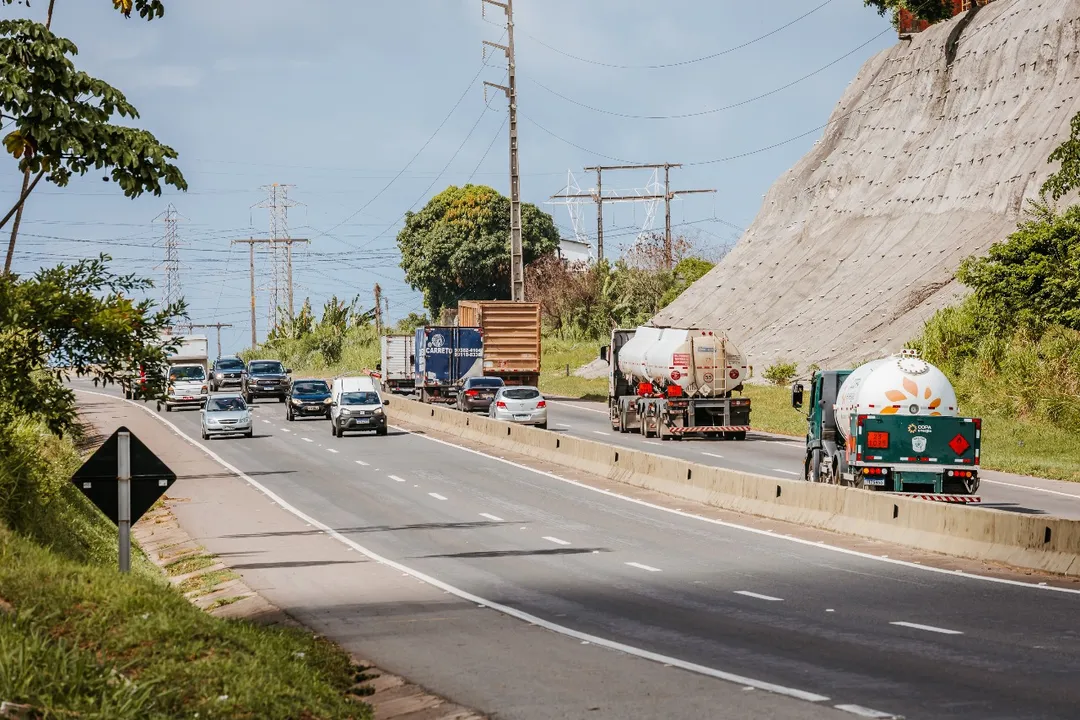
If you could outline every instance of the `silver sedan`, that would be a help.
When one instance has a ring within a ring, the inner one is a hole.
[[[546,429],[548,424],[547,409],[547,403],[539,389],[531,386],[505,386],[498,390],[489,407],[489,417],[497,420],[538,426],[542,429]]]
[[[216,435],[242,435],[249,438],[253,437],[253,431],[251,411],[241,394],[221,394],[211,394],[201,412],[201,435],[203,439],[207,440]]]

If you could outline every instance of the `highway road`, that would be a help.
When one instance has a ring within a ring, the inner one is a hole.
[[[736,470],[789,479],[802,477],[803,443],[797,438],[754,432],[750,433],[746,441],[716,441],[704,439],[688,439],[681,441],[646,440],[637,433],[621,434],[611,428],[606,405],[596,402],[565,399],[549,399],[549,429],[587,439],[595,440]],[[982,499],[981,506],[994,509],[1080,519],[1080,483],[1028,477],[986,470],[981,470],[982,482],[978,494]]]
[[[613,646],[663,663],[869,717],[952,719],[1075,718],[1080,698],[1080,632],[1077,627],[1080,592],[938,571],[675,513],[664,508],[598,492],[586,486],[426,435],[394,430],[388,437],[352,436],[333,438],[325,420],[285,422],[281,404],[257,403],[255,439],[220,439],[202,444],[299,511],[373,555],[459,596],[594,644]],[[160,414],[194,441],[198,442],[198,412]],[[750,466],[759,443],[745,442],[730,460]],[[587,411],[567,409],[565,425],[581,425]],[[665,452],[704,452],[704,447],[685,442]]]

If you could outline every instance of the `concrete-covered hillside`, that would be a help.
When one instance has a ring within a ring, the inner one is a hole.
[[[843,95],[820,142],[772,186],[751,228],[725,260],[654,319],[654,325],[721,328],[747,353],[759,371],[779,358],[827,366],[864,359],[902,346],[935,310],[954,301],[964,290],[952,277],[964,257],[982,252],[1014,230],[1026,198],[1037,198],[1040,186],[1051,171],[1046,158],[1068,134],[1070,121],[1080,108],[1080,0],[997,0],[978,11],[964,27],[964,15],[925,31],[868,61]],[[959,32],[954,58],[945,46]]]

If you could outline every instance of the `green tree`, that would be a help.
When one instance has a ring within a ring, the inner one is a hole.
[[[9,422],[15,414],[42,418],[55,433],[70,429],[75,421],[74,394],[64,384],[71,376],[92,378],[95,383],[108,384],[133,379],[141,367],[145,373],[149,396],[160,396],[164,388],[167,353],[176,347],[160,344],[162,331],[187,315],[184,302],[158,309],[151,300],[134,301],[131,295],[152,287],[152,282],[132,275],[117,275],[109,270],[107,254],[97,259],[44,269],[25,280],[14,274],[0,275],[0,401],[0,423]]]
[[[5,263],[5,272],[9,273],[22,211],[26,200],[43,178],[60,187],[66,186],[74,174],[106,170],[128,198],[134,198],[147,191],[160,196],[162,183],[184,190],[188,187],[179,169],[169,161],[178,158],[175,150],[161,143],[147,131],[114,122],[116,118],[137,119],[139,114],[118,89],[77,69],[71,58],[79,52],[74,42],[54,35],[50,29],[55,1],[49,2],[47,20],[44,24],[22,19],[0,21],[0,122],[15,126],[3,137],[5,149],[13,156],[23,177],[22,189],[11,208],[0,219],[0,229],[15,217]],[[147,20],[162,16],[165,10],[160,0],[113,0],[113,6],[128,18],[134,9]],[[7,6],[15,0],[1,0]]]
[[[900,10],[905,9],[911,12],[916,17],[932,23],[951,18],[953,13],[953,0],[864,0],[864,5],[875,8],[880,15],[890,14],[895,26],[897,22]]]
[[[661,308],[665,307],[672,302],[695,282],[713,269],[715,263],[696,257],[688,257],[679,261],[674,270],[674,284],[667,291],[661,299],[660,304]]]
[[[435,197],[419,212],[407,214],[404,228],[396,236],[406,280],[415,289],[423,292],[425,305],[433,318],[437,317],[442,308],[453,306],[460,299],[506,299],[510,297],[509,199],[488,186],[466,185],[462,187],[451,186]],[[524,261],[527,265],[538,257],[554,252],[560,237],[551,216],[531,204],[522,203],[522,237]]]
[[[986,257],[970,257],[962,263],[956,276],[960,281],[973,289],[975,296],[994,322],[1001,327],[1024,327],[1040,332],[1050,324],[1057,324],[1080,331],[1080,206],[1073,206],[1060,215],[1045,205],[1032,203],[1028,215],[1005,241],[994,244]]]
[[[1049,195],[1056,201],[1072,191],[1080,187],[1080,113],[1071,120],[1071,136],[1057,148],[1048,158],[1049,163],[1060,162],[1059,170],[1049,177],[1042,187],[1042,192]]]
[[[411,334],[418,328],[423,327],[429,324],[428,317],[424,314],[412,312],[399,320],[393,328],[393,334]]]

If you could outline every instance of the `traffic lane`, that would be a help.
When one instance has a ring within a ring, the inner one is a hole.
[[[638,716],[690,720],[703,717],[835,720],[843,716],[838,710],[763,693],[746,693],[742,688],[580,642],[478,607],[367,558],[272,503],[270,499],[182,441],[148,415],[129,406],[120,406],[128,414],[112,424],[128,426],[172,467],[189,467],[177,489],[185,498],[171,504],[183,527],[212,553],[232,563],[251,587],[295,618],[359,656],[373,660],[382,669],[402,674],[423,686],[499,717],[523,720],[554,720],[574,717],[613,720]],[[241,444],[222,440],[209,445]]]
[[[636,433],[621,434],[611,430],[605,407],[596,403],[556,400],[552,402],[552,419],[548,427],[568,432],[580,437],[729,469],[788,479],[802,478],[803,444],[796,439],[778,435],[751,432],[746,441],[712,441],[701,439],[690,439],[679,442],[648,440]],[[1046,515],[1071,519],[1080,519],[1080,485],[1065,481],[1028,477],[981,469],[982,483],[978,493],[983,502],[978,507],[1021,513]],[[566,413],[570,417],[560,418],[560,413]]]
[[[583,553],[590,556],[605,553],[597,538],[584,537],[584,549],[561,537],[547,536],[541,539],[575,547],[546,548],[532,536],[523,544],[520,536],[485,536],[495,549],[481,547],[484,539],[465,540],[466,535],[427,534],[410,538],[429,554],[412,557],[412,564],[488,598],[506,602],[598,634],[608,634],[631,644],[649,642],[650,648],[706,664],[739,658],[742,673],[748,667],[776,682],[789,682],[812,677],[824,691],[857,676],[859,687],[879,688],[882,678],[862,674],[864,668],[886,664],[894,670],[904,663],[886,658],[910,657],[909,669],[928,666],[936,659],[884,641],[879,633],[895,633],[899,642],[907,639],[899,633],[935,631],[893,627],[890,618],[911,617],[915,624],[956,633],[957,623],[945,629],[941,617],[927,612],[871,618],[878,632],[868,639],[865,628],[850,628],[844,621],[850,608],[885,606],[881,599],[853,597],[849,587],[839,598],[834,580],[814,573],[820,586],[835,593],[823,603],[840,607],[840,614],[825,615],[825,624],[811,622],[795,605],[756,624],[741,616],[725,595],[737,595],[734,602],[777,602],[758,590],[804,598],[808,596],[805,580],[786,588],[767,576],[761,557],[743,557],[742,573],[756,590],[718,589],[722,597],[679,584],[683,571],[668,553],[656,553],[664,560],[643,559],[666,565],[664,584],[656,587],[628,574],[654,571],[646,563],[603,565],[600,558],[574,556]],[[959,669],[970,668],[975,675],[997,667],[1028,666],[1047,676],[1072,666],[1061,657],[1052,656],[1049,667],[1040,666],[1036,658],[1018,657],[1006,641],[1002,649],[964,654],[956,650],[949,663]],[[825,646],[837,631],[856,647],[835,647],[835,665],[822,666],[820,649],[809,660],[801,648]],[[901,674],[891,682],[890,696],[897,700],[926,687],[925,678]],[[890,590],[891,600],[900,606],[921,602],[931,607],[938,603],[925,584],[911,582],[915,598]],[[771,629],[780,631],[788,642],[787,653],[780,652],[784,643],[777,641],[773,650],[762,654],[755,643]],[[632,614],[609,611],[614,604],[606,588],[623,598],[634,598],[638,607]],[[1022,636],[1043,644],[1037,657],[1052,655],[1054,636],[1040,639],[1030,629]],[[412,518],[395,518],[398,527],[450,526],[452,519],[408,525]],[[710,607],[723,618],[735,617],[736,627],[717,627],[717,620],[706,615]],[[334,507],[362,507],[366,504],[341,495],[330,505]],[[592,603],[576,603],[568,597],[597,595]],[[977,686],[970,688],[973,698],[987,698],[986,690]],[[857,699],[868,703],[882,696],[881,689]],[[423,468],[431,463],[418,452],[410,452],[405,457],[418,458]],[[473,477],[490,476],[483,468],[469,467]],[[793,569],[785,566],[773,575],[790,578]],[[738,576],[737,568],[721,568],[721,576]],[[575,528],[580,536],[583,526],[578,522],[572,528],[563,524],[559,532]],[[682,628],[671,623],[681,613]],[[542,559],[541,563],[522,563],[522,559]],[[988,638],[972,636],[973,642],[984,643]],[[819,614],[833,608],[821,607],[811,609]],[[636,535],[641,536],[641,524],[635,520]],[[933,652],[942,652],[935,644],[926,643]],[[408,468],[400,472],[409,478],[414,471]],[[647,623],[634,622],[634,618],[651,618]],[[881,576],[866,574],[876,584]],[[739,629],[746,632],[739,647]],[[657,608],[665,608],[657,622]],[[377,452],[367,457],[377,463]],[[964,646],[964,637],[953,641]],[[859,649],[870,656],[859,658]],[[425,562],[440,560],[428,568]],[[526,513],[533,502],[524,503]],[[1053,690],[1040,685],[1040,692]]]
[[[744,441],[691,438],[681,441],[663,441],[645,438],[639,433],[620,433],[612,429],[605,409],[582,406],[573,402],[552,400],[549,409],[549,429],[560,430],[582,438],[620,445],[731,469],[782,478],[800,476],[804,446],[795,439],[751,431]]]
[[[432,511],[461,506],[464,517],[471,523],[494,515],[502,523],[528,522],[593,546],[614,545],[620,550],[683,560],[696,567],[748,573],[769,583],[787,583],[782,589],[789,597],[801,594],[812,579],[819,579],[827,589],[842,588],[843,596],[861,607],[880,607],[891,597],[903,599],[905,592],[916,593],[927,607],[955,608],[954,595],[986,582],[961,575],[935,573],[825,549],[813,544],[794,543],[782,537],[713,524],[618,499],[480,454],[436,443],[416,435],[357,438],[358,444],[330,437],[309,438],[327,427],[327,423],[312,423],[307,437],[292,426],[294,443],[274,446],[300,451],[288,463],[315,463],[307,469],[318,479],[281,480],[286,490],[291,482],[298,491],[323,497],[351,491],[356,486],[375,491],[377,504],[390,504],[407,511],[419,504]],[[1034,586],[995,585],[976,601],[965,602],[956,620],[978,613],[984,604],[1008,617],[1026,604],[1032,591],[1044,597],[1046,592]],[[1051,593],[1040,614],[1023,629],[1027,637],[1039,631],[1039,621],[1048,621],[1045,631],[1053,637],[1076,608],[1076,595]],[[250,464],[245,444],[235,444],[237,462]],[[835,598],[823,597],[820,605],[835,605]],[[1055,610],[1046,604],[1056,601],[1066,603]],[[349,504],[333,500],[332,508]]]

